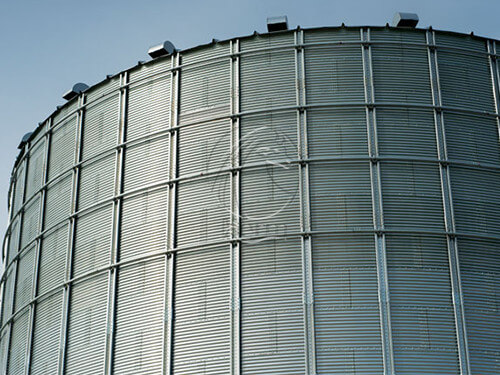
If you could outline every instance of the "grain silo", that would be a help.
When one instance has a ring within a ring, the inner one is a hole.
[[[1,372],[11,374],[321,374],[500,374],[500,265],[500,177],[498,40],[412,27],[413,17],[402,14],[395,27],[333,27],[287,30],[285,19],[270,19],[270,33],[214,42],[178,52],[170,42],[150,50],[154,58],[113,76],[89,88],[78,84],[66,97],[68,101],[24,139],[12,175],[10,195],[10,222],[4,244],[0,344]]]

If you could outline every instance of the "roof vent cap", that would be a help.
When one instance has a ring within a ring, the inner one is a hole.
[[[410,13],[398,12],[394,15],[392,26],[397,27],[404,27],[415,28],[417,25],[419,21],[418,15],[414,13]]]
[[[148,53],[151,58],[156,58],[162,56],[170,55],[174,53],[176,49],[174,45],[169,41],[166,41],[161,44],[149,48]]]
[[[288,30],[288,22],[286,14],[285,16],[269,17],[267,19],[267,28],[268,32],[281,31]]]
[[[33,133],[34,132],[28,132],[23,136],[19,145],[18,144],[18,149],[23,149],[23,148],[30,138]]]
[[[63,96],[64,99],[68,100],[68,101],[72,99],[82,92],[89,88],[89,86],[84,83],[76,83],[72,88],[72,89],[66,92]]]

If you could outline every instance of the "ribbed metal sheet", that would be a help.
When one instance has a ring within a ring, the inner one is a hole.
[[[318,374],[369,374],[382,373],[381,344],[377,280],[375,258],[375,246],[373,236],[357,235],[347,236],[323,236],[313,237],[312,252],[317,360]]]
[[[38,195],[37,197],[30,201],[30,203],[26,206],[24,210],[23,221],[22,236],[20,245],[22,250],[29,243],[38,235],[40,227],[40,199]]]
[[[11,339],[9,353],[8,371],[6,372],[10,375],[23,375],[25,370],[25,365],[26,349],[28,338],[29,315],[26,309],[23,314],[17,317],[12,324]]]
[[[305,52],[306,88],[307,100],[309,104],[357,102],[364,100],[363,69],[361,62],[361,50],[359,46],[345,45],[326,46],[307,48]],[[324,40],[319,38],[313,38],[312,43],[316,41],[324,42]],[[355,33],[358,40],[359,38],[359,33]],[[329,42],[333,39],[327,39]]]
[[[165,272],[165,257],[156,259],[130,266],[120,268],[117,295],[117,310],[115,334],[115,345],[114,372],[121,374],[157,374],[161,372],[162,364],[162,348],[161,344],[163,336],[164,314],[164,300],[167,276]]]
[[[353,108],[333,108],[329,109],[314,109],[307,112],[309,156],[312,158],[341,158],[359,156],[367,156],[368,152],[365,109]]]
[[[448,157],[454,160],[465,160],[477,163],[488,163],[500,165],[500,146],[498,140],[498,128],[497,121],[491,117],[452,113],[445,113],[444,116],[446,135]]]
[[[49,185],[46,195],[45,210],[45,220],[44,228],[46,229],[50,228],[68,218],[71,210],[71,200],[72,178],[72,174],[66,174],[66,175],[53,184]]]
[[[148,79],[131,86],[128,95],[127,127],[126,136],[127,140],[132,140],[167,128],[169,123],[170,109],[167,104],[170,99],[170,76],[163,76]],[[146,77],[155,71],[151,69],[147,69],[143,74],[136,73],[136,75],[131,74],[131,80]],[[157,69],[165,69],[165,64],[159,64]]]
[[[83,209],[93,205],[106,199],[110,199],[113,195],[115,175],[115,159],[114,155],[110,155],[87,165],[83,165],[81,169],[80,184],[78,206],[79,209]]]
[[[182,127],[179,132],[179,141],[178,145],[179,157],[179,167],[178,172],[180,176],[195,174],[205,173],[212,170],[219,171],[224,168],[229,167],[231,158],[230,133],[230,123],[226,120],[219,120],[193,126]]]
[[[243,116],[240,123],[240,127],[241,137],[238,150],[243,165],[255,163],[269,164],[272,165],[279,161],[283,163],[297,158],[297,116],[295,112],[288,111],[286,112],[274,112],[255,115]]]
[[[23,205],[23,194],[25,182],[25,165],[23,162],[19,167],[14,175],[14,178],[12,182],[14,197],[13,201],[12,210],[14,214],[18,212],[19,208]]]
[[[500,264],[498,257],[499,241],[480,241],[469,239],[459,239],[458,246],[462,279],[462,284],[465,306],[465,316],[467,328],[471,369],[473,373],[482,374],[492,374],[500,372],[500,363],[498,359],[500,352],[500,343],[498,339],[498,332],[500,332],[500,314],[499,310],[500,298],[499,294],[500,286]]]
[[[68,246],[68,225],[64,225],[56,230],[49,233],[42,238],[39,266],[38,295],[42,294],[61,284],[64,280],[65,271],[66,257]]]
[[[437,165],[421,164],[410,162],[383,162],[381,167],[382,195],[386,228],[397,229],[407,228],[429,230],[444,229],[443,211],[439,172]]]
[[[3,327],[10,318],[12,314],[13,304],[15,285],[15,262],[13,267],[12,267],[7,271],[6,276],[6,280],[4,281],[2,297],[2,308],[1,312],[2,318],[2,325]]]
[[[154,191],[147,191],[139,195],[133,197],[127,198],[123,201],[121,231],[120,248],[119,256],[122,260],[150,252],[165,250],[166,242],[166,229],[167,207],[166,201],[168,193],[166,189]]]
[[[68,334],[67,355],[65,370],[66,374],[99,373],[103,372],[104,366],[104,359],[106,316],[107,284],[105,275],[102,274],[89,280],[83,281],[74,285],[71,294]]]
[[[497,171],[472,169],[459,167],[451,167],[451,182],[456,220],[457,231],[481,232],[483,233],[500,234],[500,176]]]
[[[459,367],[455,331],[455,325],[446,237],[433,238],[420,235],[387,235],[386,240],[388,272],[391,301],[392,325],[396,370],[398,374],[459,374]]]
[[[117,144],[117,136],[119,119],[119,103],[117,94],[113,94],[86,109],[84,116],[82,146],[82,161],[99,153],[110,149]]]
[[[372,228],[372,215],[369,164],[340,163],[336,164],[313,163],[310,170],[310,179],[315,182],[311,187],[311,217],[313,231],[340,231],[350,229]]]
[[[48,172],[49,180],[57,176],[72,167],[75,159],[75,143],[77,120],[75,114],[63,123],[55,127],[52,133],[50,146],[51,150],[49,158],[49,165]]]
[[[19,373],[27,363],[31,374],[89,374],[93,373],[185,375],[306,374],[499,374],[498,241],[500,222],[500,149],[498,121],[498,42],[482,38],[411,28],[336,27],[278,32],[213,43],[158,58],[110,77],[71,100],[43,122],[18,156],[11,180],[11,219],[6,235],[0,330],[0,373]]]
[[[228,237],[230,215],[229,204],[229,192],[230,188],[229,181],[229,175],[223,174],[215,177],[199,179],[191,181],[182,182],[179,184],[178,201],[177,242],[178,246],[187,245],[197,245],[216,240],[227,239]]]
[[[32,295],[32,290],[34,273],[35,253],[35,246],[31,246],[31,247],[24,251],[20,257],[18,261],[18,273],[16,281],[15,296],[15,306],[14,310],[16,311],[30,302]]]
[[[300,238],[285,240],[277,239],[258,242],[247,241],[242,244],[241,257],[241,270],[242,274],[241,287],[242,308],[241,330],[242,370],[244,374],[303,374],[305,370],[303,320],[301,244]]]
[[[77,277],[84,273],[93,271],[94,269],[102,267],[109,263],[112,233],[112,205],[109,204],[99,209],[78,217],[76,224],[75,243],[73,253],[73,276]]]
[[[168,135],[146,141],[138,144],[127,147],[125,154],[124,185],[124,191],[128,191],[146,186],[168,178],[168,168],[169,148]]]
[[[388,46],[375,44],[372,48],[373,74],[376,102],[398,102],[426,104],[431,104],[431,89],[429,75],[427,50],[423,47],[418,48],[401,45],[392,45]]]
[[[434,126],[434,116],[432,110],[423,110],[410,108],[396,109],[390,109],[382,108],[377,110],[376,117],[377,121],[378,151],[381,156],[416,157],[437,158],[436,132]]]
[[[57,373],[60,335],[61,331],[62,301],[62,292],[58,292],[45,299],[38,302],[36,306],[36,311],[33,336],[31,367],[30,369],[32,374],[52,374]]]
[[[229,248],[209,248],[191,252],[179,253],[176,259],[175,287],[174,353],[173,372],[188,375],[209,374],[217,374],[224,375],[229,373],[229,358],[230,354],[229,335],[230,328],[229,323]]]
[[[242,236],[247,237],[271,237],[300,231],[300,210],[299,206],[300,196],[298,167],[293,165],[274,166],[270,165],[263,168],[244,170],[241,175],[241,216]]]
[[[42,178],[43,168],[45,153],[45,142],[41,140],[36,146],[30,153],[28,166],[28,170],[26,184],[26,197],[30,197],[41,188],[42,182]]]
[[[240,69],[240,77],[241,111],[248,111],[260,109],[295,105],[296,99],[295,85],[294,54],[290,49],[286,51],[268,51],[257,54],[250,54],[241,56]],[[242,42],[242,51],[244,46]]]
[[[217,60],[210,63],[195,67],[189,66],[182,70],[180,90],[180,117],[181,123],[196,120],[206,119],[208,112],[212,116],[224,114],[229,114],[229,109],[230,97],[229,92],[230,78],[229,69],[230,67],[229,58],[224,60]],[[190,61],[189,58],[184,58],[183,62]]]
[[[460,108],[465,107],[472,110],[495,112],[494,106],[493,93],[491,83],[491,75],[488,62],[486,55],[481,56],[464,54],[443,50],[438,52],[438,61],[441,92],[442,90],[443,105]]]

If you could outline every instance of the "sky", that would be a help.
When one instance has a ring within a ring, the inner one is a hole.
[[[119,1],[103,0],[0,0],[0,73],[0,234],[2,238],[7,224],[7,194],[11,170],[18,151],[17,147],[24,134],[35,129],[39,122],[46,119],[64,101],[60,96],[77,82],[84,82],[91,85],[101,81],[108,74],[113,74],[135,65],[140,60],[148,60],[147,48],[166,40],[172,41],[177,48],[183,49],[206,43],[214,39],[224,39],[266,31],[266,17],[287,14],[290,28],[300,27],[336,26],[344,23],[349,26],[370,25],[386,25],[397,11],[418,13],[420,19],[419,26],[468,33],[500,39],[500,0],[388,0],[384,1],[290,0],[123,0]]]

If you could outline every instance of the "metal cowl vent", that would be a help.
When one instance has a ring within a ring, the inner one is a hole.
[[[165,56],[173,54],[176,50],[174,45],[170,41],[166,41],[161,44],[149,48],[148,53],[150,57],[155,58],[162,56]]]
[[[414,13],[410,13],[398,12],[394,15],[393,19],[392,26],[397,27],[402,27],[415,28],[417,25],[419,21],[418,15]]]
[[[288,23],[287,16],[278,16],[276,17],[268,17],[267,20],[267,28],[268,32],[281,31],[288,30]]]
[[[63,98],[69,101],[70,100],[72,99],[82,92],[89,88],[89,86],[84,83],[79,82],[81,83],[76,83],[72,88],[63,95]]]

